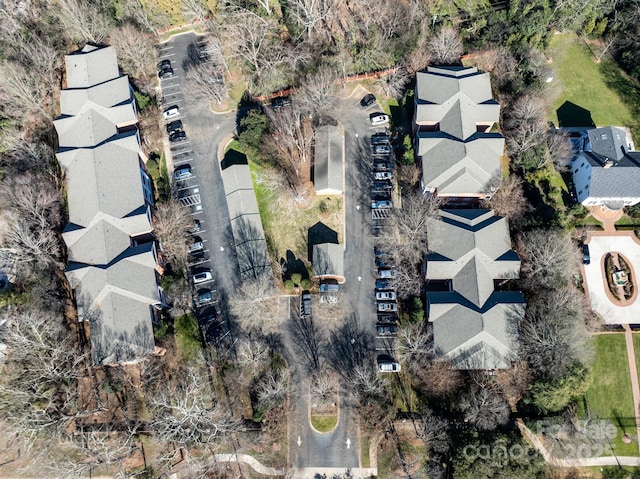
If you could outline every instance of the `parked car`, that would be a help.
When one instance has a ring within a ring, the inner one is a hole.
[[[378,365],[378,370],[381,372],[400,372],[401,368],[400,364],[396,362],[388,362],[384,361],[386,362],[379,362]]]
[[[375,145],[374,148],[374,154],[380,155],[381,154],[390,154],[391,152],[391,147],[388,145]]]
[[[583,244],[582,248],[583,250],[583,264],[588,265],[590,264],[590,253],[588,244]]]
[[[381,279],[393,279],[395,278],[397,274],[395,270],[391,269],[379,269],[378,272],[378,278]]]
[[[383,171],[381,172],[374,172],[374,180],[391,180],[392,177],[392,173],[388,171]]]
[[[306,316],[312,315],[311,314],[311,296],[310,291],[306,290],[302,292],[301,299],[301,304],[300,308],[301,312],[301,315]]]
[[[376,300],[381,301],[395,301],[396,299],[396,293],[393,291],[380,291],[376,292]]]
[[[393,207],[393,205],[392,201],[388,200],[374,200],[376,201],[372,201],[371,206],[372,209],[388,209]]]
[[[207,341],[211,342],[215,341],[218,337],[222,336],[224,329],[222,323],[215,321],[209,325],[205,334]]]
[[[289,106],[291,105],[291,101],[289,97],[278,97],[273,99],[271,103],[272,107],[272,108],[276,109],[284,107]]]
[[[392,281],[386,280],[376,280],[375,287],[376,290],[381,291],[390,290],[394,289],[394,285]]]
[[[174,106],[169,107],[163,111],[163,116],[165,120],[178,116],[180,112],[179,111],[179,107],[174,105]]]
[[[199,291],[195,299],[195,303],[197,306],[201,306],[205,304],[211,303],[213,300],[213,295],[211,290],[205,289]]]
[[[361,108],[366,108],[372,105],[376,102],[376,97],[372,94],[367,94],[361,99],[360,104]]]
[[[398,320],[398,316],[392,313],[384,314],[386,313],[378,313],[377,317],[377,321],[381,323],[390,323],[397,322]]]
[[[199,219],[194,219],[194,226],[191,228],[191,232],[194,233],[201,231],[201,223]]]
[[[398,307],[397,303],[391,302],[378,302],[377,305],[377,311],[380,312],[396,312],[398,311]]]
[[[177,181],[186,179],[191,177],[192,175],[192,170],[190,166],[191,165],[182,165],[174,171],[174,179]]]
[[[176,120],[172,121],[166,125],[166,130],[168,134],[170,134],[175,131],[183,129],[183,125],[181,120]]]
[[[384,172],[392,170],[391,163],[387,162],[374,162],[373,166],[373,170],[376,172]]]
[[[371,125],[376,126],[387,124],[389,121],[389,116],[385,114],[381,113],[374,113],[370,115],[370,121]]]
[[[390,190],[394,187],[393,186],[390,181],[386,180],[387,181],[375,181],[373,185],[373,189],[376,190]]]
[[[319,287],[319,288],[320,293],[334,293],[338,292],[340,288],[338,284],[336,283],[321,283]]]
[[[188,252],[191,253],[198,251],[200,251],[204,249],[204,247],[203,243],[201,239],[195,236],[193,242],[189,245]]]
[[[211,271],[207,269],[207,270],[200,271],[194,274],[193,275],[193,280],[194,284],[198,284],[206,282],[212,280],[212,276]]]
[[[377,329],[377,334],[381,336],[384,336],[397,334],[398,330],[398,328],[396,324],[390,323],[378,323],[376,327]]]
[[[371,141],[372,145],[388,145],[390,141],[389,135],[386,133],[376,133],[371,136]]]
[[[172,77],[174,72],[173,71],[170,60],[167,59],[162,61],[158,64],[158,75],[161,79],[168,78]]]
[[[185,141],[187,138],[185,131],[179,130],[178,131],[174,131],[169,137],[169,141],[173,143],[178,142]]]

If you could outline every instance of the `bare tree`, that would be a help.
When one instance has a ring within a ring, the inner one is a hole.
[[[508,403],[498,388],[492,383],[488,381],[475,379],[473,387],[462,397],[459,405],[464,414],[464,420],[470,422],[483,430],[494,430],[499,426],[505,424],[508,420],[510,411]]]
[[[4,323],[2,340],[7,346],[9,353],[3,359],[3,373],[0,377],[0,406],[6,419],[12,423],[23,437],[29,438],[44,437],[55,432],[57,428],[63,426],[78,414],[76,407],[77,370],[86,357],[75,349],[69,334],[63,326],[63,318],[50,312],[33,309],[4,309],[0,317],[0,324]]]
[[[463,47],[462,42],[458,33],[456,30],[450,27],[443,27],[429,40],[429,46],[432,53],[432,62],[436,64],[451,64],[459,61],[463,51]]]
[[[257,385],[257,394],[259,403],[271,407],[281,405],[285,398],[288,388],[288,377],[285,370],[276,371],[270,370],[262,376]]]
[[[171,199],[166,202],[162,203],[157,206],[154,221],[154,229],[156,236],[159,240],[162,251],[168,262],[174,265],[178,270],[184,269],[187,259],[187,244],[191,241],[190,230],[193,226],[193,221],[190,216],[188,208],[176,200]]]
[[[90,2],[86,0],[58,0],[58,7],[57,12],[61,21],[72,40],[76,40],[100,44],[108,37],[113,27],[111,20],[107,15],[100,10],[98,2]]]
[[[237,353],[237,364],[242,368],[253,373],[259,371],[265,367],[269,358],[269,348],[262,340],[255,338],[243,338],[238,343],[236,347]]]
[[[569,167],[569,162],[573,155],[572,149],[568,134],[560,130],[550,129],[547,135],[547,144],[549,151],[549,160],[558,171],[567,171]]]
[[[156,83],[155,76],[154,59],[156,54],[153,40],[146,32],[142,31],[131,23],[127,23],[115,29],[111,35],[110,40],[111,45],[115,47],[117,51],[119,64],[126,73],[138,81],[138,86],[143,88],[148,93],[152,93]]]
[[[278,314],[279,310],[278,296],[271,281],[258,279],[251,281],[246,281],[237,289],[236,293],[230,300],[230,308],[231,312],[237,319],[242,329],[247,333],[260,335],[278,331],[282,321]]]
[[[29,172],[25,172],[8,178],[0,184],[0,198],[26,223],[38,229],[53,229],[59,226],[61,219],[61,208],[60,195],[51,182],[40,176]]]
[[[327,31],[323,28],[326,20],[331,12],[333,5],[332,1],[324,0],[292,0],[287,3],[287,10],[293,21],[301,30],[305,31],[307,38],[314,42],[317,40],[321,41],[326,39]]]
[[[310,389],[312,395],[322,401],[333,401],[340,385],[340,381],[338,375],[331,369],[327,370],[317,371],[312,377]]]
[[[287,80],[281,77],[282,73],[280,69],[288,64],[289,58],[289,51],[281,44],[279,28],[271,19],[261,17],[247,10],[238,10],[229,14],[224,23],[226,32],[222,38],[226,43],[227,56],[237,58],[242,61],[246,77],[249,79],[252,90],[263,91],[273,89]]]
[[[393,208],[392,219],[392,225],[395,230],[391,240],[397,251],[399,256],[409,263],[414,265],[422,262],[423,256],[427,251],[427,227],[438,218],[441,202],[438,198],[428,195],[423,195],[417,192],[411,192],[402,197],[402,208]]]
[[[216,104],[220,104],[226,99],[228,94],[226,85],[220,67],[212,62],[203,62],[187,70],[185,85],[184,84],[185,91],[189,91],[193,93],[195,98],[199,98]]]
[[[455,395],[463,385],[463,379],[460,371],[453,368],[449,362],[440,360],[434,361],[422,368],[415,371],[414,378],[415,387],[419,389],[422,393],[430,397],[437,398],[449,398]]]
[[[26,116],[31,115],[37,115],[48,116],[48,107],[51,107],[51,102],[46,100],[43,90],[41,89],[36,76],[31,74],[24,66],[14,62],[4,62],[0,64],[0,97],[3,102],[3,109],[6,114],[16,119],[22,119]]]
[[[324,116],[331,116],[335,113],[338,103],[338,96],[336,93],[338,75],[332,67],[326,65],[319,68],[317,71],[306,76],[293,98],[294,107],[300,111],[307,112],[315,118],[321,118]]]
[[[449,424],[447,420],[437,416],[429,409],[425,409],[419,412],[419,419],[416,424],[418,437],[423,440],[431,452],[432,451],[441,454],[448,452],[450,446],[450,442],[448,434]]]
[[[495,185],[498,189],[489,200],[482,200],[481,204],[483,208],[489,208],[494,210],[497,215],[508,217],[512,223],[519,223],[525,213],[530,207],[525,197],[521,179],[513,173],[506,179],[500,179]]]
[[[310,168],[311,152],[311,147],[313,140],[313,134],[310,122],[306,120],[299,111],[290,107],[283,107],[275,111],[268,113],[271,125],[271,132],[264,141],[266,150],[273,154],[288,183],[288,189],[293,191],[296,195],[300,194],[305,169]]]
[[[240,424],[239,420],[230,417],[219,404],[210,404],[207,400],[211,395],[208,381],[202,379],[198,373],[192,369],[188,369],[182,373],[182,381],[174,389],[163,389],[157,394],[149,398],[149,406],[151,410],[149,427],[159,441],[163,443],[174,442],[181,446],[205,446],[226,438],[232,433],[238,430]]]
[[[556,289],[568,283],[573,273],[577,270],[578,252],[572,241],[571,237],[565,232],[558,230],[544,230],[538,229],[522,234],[517,243],[518,249],[522,262],[523,287],[538,290],[541,288]]]
[[[401,99],[407,85],[410,79],[407,71],[403,65],[400,65],[391,73],[378,79],[376,83],[379,93],[387,97],[393,98],[397,100]]]
[[[354,368],[351,381],[361,399],[372,398],[378,398],[383,396],[385,391],[384,387],[384,383],[380,376],[370,365],[360,364]]]
[[[528,306],[524,320],[519,325],[520,338],[523,358],[527,360],[529,366],[539,377],[556,378],[561,376],[573,365],[577,362],[587,362],[590,358],[591,349],[586,345],[587,335],[582,323],[581,306],[578,292],[568,286],[552,291],[543,292]]]
[[[25,30],[20,29],[11,32],[4,38],[10,45],[12,52],[8,54],[11,60],[21,65],[29,71],[29,74],[35,77],[41,87],[47,91],[57,88],[61,58],[60,51],[51,44],[49,40],[37,35],[26,35]]]
[[[432,352],[431,347],[432,336],[426,330],[423,323],[419,323],[401,327],[397,339],[397,350],[398,357],[403,363],[413,368],[423,368],[427,363]]]

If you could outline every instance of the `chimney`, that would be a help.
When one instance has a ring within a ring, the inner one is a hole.
[[[605,169],[609,168],[614,165],[614,162],[608,158],[606,158],[606,161],[603,167]]]

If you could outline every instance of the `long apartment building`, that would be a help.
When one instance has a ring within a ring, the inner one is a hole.
[[[153,197],[151,181],[145,171],[137,125],[137,111],[128,78],[120,73],[115,48],[88,45],[78,51],[66,56],[66,87],[61,91],[60,100],[61,115],[53,122],[60,142],[56,155],[66,180],[69,221],[62,234],[69,254],[66,275],[73,290],[80,321],[89,321],[93,363],[97,365],[134,361],[154,352],[155,346],[152,323],[162,302],[162,291],[158,284],[160,277],[151,220]]]

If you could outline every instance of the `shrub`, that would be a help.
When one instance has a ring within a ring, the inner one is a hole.
[[[295,273],[291,275],[291,282],[292,280],[295,285],[300,285],[302,279],[302,275],[299,273]]]
[[[293,290],[294,286],[295,286],[293,281],[291,280],[288,280],[284,281],[284,288],[288,291],[289,291]]]
[[[150,97],[142,93],[138,92],[134,92],[134,95],[137,103],[139,107],[139,110],[143,110],[148,106],[151,101]]]
[[[310,279],[306,278],[301,280],[300,285],[303,289],[308,289],[312,286],[312,282]]]

